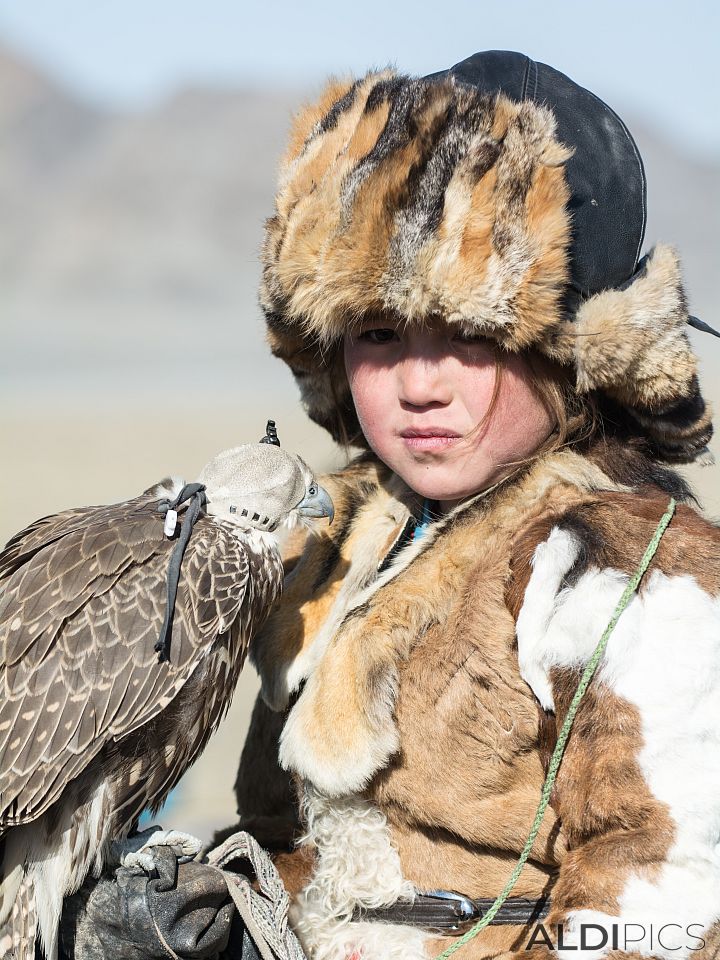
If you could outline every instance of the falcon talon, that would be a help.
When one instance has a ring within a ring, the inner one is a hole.
[[[129,854],[137,852],[143,848],[155,834],[163,829],[160,825],[154,824],[149,827],[124,837],[115,838],[110,841],[108,847],[108,853],[105,866],[112,868],[121,866],[124,860]]]
[[[139,848],[132,847],[120,857],[121,866],[134,872],[142,871],[149,873],[156,869],[154,850],[161,848],[169,848],[175,856],[179,862],[188,862],[194,859],[202,848],[202,841],[190,834],[181,831],[160,829],[155,831]]]

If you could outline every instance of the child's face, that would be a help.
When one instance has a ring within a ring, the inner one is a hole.
[[[367,441],[377,456],[422,496],[439,500],[443,509],[449,509],[461,499],[484,489],[513,470],[513,463],[533,453],[554,428],[554,419],[531,388],[528,366],[522,356],[507,354],[495,410],[481,430],[470,436],[487,411],[492,398],[496,372],[494,351],[489,341],[468,339],[442,321],[421,329],[407,329],[384,316],[367,319],[356,331],[346,336],[344,346],[346,370],[359,422]]]

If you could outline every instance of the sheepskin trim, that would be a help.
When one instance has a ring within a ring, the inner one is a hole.
[[[466,329],[495,337],[513,351],[529,346],[558,321],[559,299],[568,278],[569,215],[565,209],[569,195],[563,165],[572,153],[555,139],[555,119],[550,109],[530,102],[514,103],[502,95],[488,96],[451,78],[440,81],[410,78],[382,70],[351,84],[332,83],[317,103],[299,114],[281,169],[275,216],[267,222],[263,256],[262,307],[302,335],[325,346],[338,341],[359,316],[386,309],[417,323],[438,315]]]

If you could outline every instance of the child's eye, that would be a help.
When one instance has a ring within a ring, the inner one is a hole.
[[[376,328],[367,330],[360,334],[358,339],[377,344],[386,344],[391,342],[397,338],[396,331],[390,328]]]
[[[460,343],[471,344],[480,344],[487,343],[489,338],[487,336],[480,334],[472,334],[460,331],[454,335],[454,339]]]

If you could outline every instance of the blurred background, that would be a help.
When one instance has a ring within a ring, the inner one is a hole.
[[[0,542],[38,516],[73,505],[126,499],[171,471],[192,479],[215,451],[261,437],[267,417],[277,419],[281,438],[320,470],[340,463],[339,453],[298,407],[296,388],[285,368],[266,351],[256,293],[263,219],[271,212],[275,167],[293,110],[316,92],[328,73],[358,73],[388,64],[417,75],[438,71],[482,49],[518,49],[561,70],[611,104],[625,120],[640,145],[648,176],[649,214],[645,248],[662,238],[681,250],[692,312],[720,328],[717,284],[720,142],[717,69],[720,7],[710,1],[588,3],[518,0],[508,3],[363,0],[363,4],[275,0],[256,5],[229,0],[131,0],[100,4],[85,0],[0,1]],[[227,721],[173,795],[159,821],[206,836],[234,820],[233,780],[257,683],[248,664]],[[720,410],[720,340],[690,331],[701,360],[706,393]],[[710,516],[720,516],[720,466],[688,471]]]

